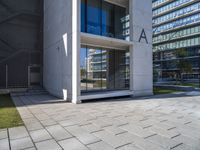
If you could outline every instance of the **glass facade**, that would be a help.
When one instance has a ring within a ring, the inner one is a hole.
[[[129,89],[129,52],[124,50],[117,50],[101,48],[86,46],[82,46],[80,52],[80,57],[81,87],[81,91],[84,92],[93,91],[114,90],[122,90]]]
[[[172,12],[162,16],[155,19],[153,19],[153,21],[156,25],[157,24],[173,19],[177,18],[183,15],[190,14],[188,13],[193,13],[200,10],[200,2],[197,3],[189,6],[188,6]]]
[[[159,15],[163,13],[171,10],[187,3],[194,1],[195,0],[176,0],[172,2],[167,4],[167,5],[164,6],[157,9],[153,10],[153,14],[154,16]],[[163,0],[155,0],[157,1],[153,2],[153,7],[155,7],[161,4]],[[165,2],[168,1],[170,0],[165,0]]]
[[[199,57],[198,52],[200,49],[200,2],[192,0],[178,0],[174,1],[166,0],[153,0],[153,29],[154,33],[153,38],[153,51],[154,71],[157,72],[159,81],[162,80],[176,80],[177,75],[180,69],[177,65],[180,60],[186,61],[191,67],[192,71],[190,73],[186,72],[181,74],[184,79],[194,79],[199,77],[198,75],[199,63],[198,65]],[[186,51],[187,54],[182,58],[177,57],[177,50]]]
[[[83,32],[98,35],[115,38],[127,40],[129,40],[129,18],[127,12],[128,11],[126,8],[115,5],[112,4],[102,0],[81,0],[81,32]]]
[[[200,15],[199,13],[197,14],[191,15],[191,16],[176,20],[177,21],[173,21],[169,23],[163,24],[165,25],[160,25],[160,26],[154,29],[154,33],[156,34],[162,32],[172,29],[180,27],[194,23],[200,22]]]

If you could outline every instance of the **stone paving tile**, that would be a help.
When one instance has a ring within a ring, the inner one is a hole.
[[[91,150],[116,150],[114,148],[109,145],[105,142],[103,141],[102,141],[88,145],[86,146]]]
[[[129,144],[133,141],[132,140],[121,138],[109,133],[105,131],[101,131],[97,132],[93,133],[93,134],[101,139],[105,142],[111,145],[112,147],[117,148],[124,145]]]
[[[51,119],[46,119],[48,120],[42,120],[41,123],[42,125],[46,127],[46,126],[50,126],[55,125],[58,123],[56,122],[55,121]]]
[[[24,137],[26,138],[21,138],[13,140],[10,141],[11,147],[12,150],[20,150],[21,149],[30,148],[34,146],[32,140],[31,142],[31,138],[29,137]]]
[[[163,136],[167,137],[168,138],[172,138],[177,136],[180,135],[180,132],[177,131],[176,128],[175,128],[171,130],[165,130],[165,129],[154,126],[155,127],[152,127],[148,130],[155,132],[155,133],[160,135]]]
[[[85,129],[80,128],[80,126],[72,126],[68,127],[65,127],[65,129],[66,129],[74,136],[84,144],[87,145],[93,143],[99,142],[100,140],[100,139],[91,134],[84,130]]]
[[[109,127],[104,127],[103,129],[108,132],[114,135],[121,134],[127,132],[128,132],[128,131],[123,130],[118,127],[112,126],[107,126]]]
[[[173,150],[199,150],[199,146],[198,148],[193,148],[184,144],[182,144],[172,149]]]
[[[0,142],[0,149],[3,150],[9,150],[9,142],[7,138],[5,139],[1,139]]]
[[[59,141],[59,143],[64,150],[90,150],[88,148],[81,143],[76,139],[74,138],[69,138],[71,139],[62,140],[64,141]]]
[[[31,123],[25,123],[26,126],[28,131],[32,131],[36,130],[43,129],[43,127],[39,121]]]
[[[26,150],[36,150],[36,148],[32,147],[33,148],[23,149]]]
[[[200,150],[200,140],[193,139],[193,137],[190,137],[192,138],[183,135],[179,135],[181,136],[178,136],[172,139],[175,141],[180,142],[178,143],[183,143],[188,146],[194,149],[198,149],[199,148]]]
[[[183,144],[181,142],[177,142],[168,138],[164,137],[165,136],[156,135],[154,136],[150,136],[152,137],[147,138],[147,140],[157,145],[159,145],[164,148],[169,149],[171,149],[177,146],[178,145]]]
[[[4,130],[0,131],[0,139],[8,138],[7,131],[8,130]]]
[[[200,134],[200,119],[199,115],[200,105],[200,96],[161,98],[141,98],[133,100],[129,99],[122,101],[116,101],[89,103],[84,103],[79,105],[75,105],[70,103],[59,103],[57,99],[48,95],[39,95],[35,96],[18,96],[14,97],[14,101],[24,122],[26,127],[20,127],[8,129],[12,144],[13,146],[13,141],[17,143],[23,143],[23,138],[25,143],[28,138],[31,144],[31,138],[36,146],[30,144],[30,148],[26,146],[29,144],[20,144],[27,149],[65,149],[69,150],[73,149],[94,150],[111,150],[115,149],[120,150],[168,150],[172,147],[172,150],[199,150]],[[6,133],[6,129],[0,131],[0,150],[3,146],[9,149],[9,145]],[[41,102],[46,102],[49,100],[55,100],[56,103],[50,103],[42,104]]]
[[[47,140],[45,141],[44,141],[36,143],[36,146],[37,150],[61,150],[63,149],[59,146],[58,142],[57,144],[55,140]]]
[[[88,124],[80,126],[80,128],[82,128],[88,132],[91,133],[95,132],[100,131],[103,129],[101,128],[96,126],[90,123],[91,124]]]
[[[155,132],[147,130],[145,130],[142,128],[138,126],[136,126],[132,124],[131,125],[129,124],[127,125],[125,125],[121,127],[120,128],[127,131],[131,133],[139,136],[144,138],[147,137],[157,134]]]
[[[45,129],[43,129],[39,130],[31,131],[30,134],[34,142],[38,142],[50,139],[52,139],[52,138],[49,134]]]
[[[157,145],[148,141],[145,139],[133,134],[128,133],[124,133],[124,134],[117,135],[119,136],[123,139],[130,139],[128,140],[132,141],[132,143],[138,147],[143,150],[165,150],[164,148],[159,145]]]
[[[52,125],[54,126],[50,126],[46,127],[46,128],[53,138],[57,141],[65,139],[70,138],[73,136],[62,127],[59,125]]]
[[[25,127],[21,126],[23,127],[19,127],[11,128],[9,130],[9,136],[11,140],[21,138],[28,137],[29,135]]]
[[[142,149],[132,144],[128,144],[128,145],[123,146],[119,148],[116,149],[118,150],[142,150]]]

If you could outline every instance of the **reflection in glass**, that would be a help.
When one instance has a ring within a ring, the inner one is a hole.
[[[124,50],[118,50],[104,49],[86,46],[82,46],[80,55],[81,69],[81,90],[82,92],[87,91],[91,91],[110,90],[118,90],[129,89],[129,52]]]
[[[93,34],[98,35],[115,38],[129,40],[129,15],[125,12],[128,12],[128,8],[121,7],[105,1],[101,0],[81,0],[81,31],[84,32]]]

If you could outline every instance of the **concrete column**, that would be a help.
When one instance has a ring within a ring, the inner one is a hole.
[[[135,96],[152,95],[153,78],[152,65],[152,1],[142,0],[130,0],[130,13],[131,37],[131,41],[133,41],[133,47],[130,47],[130,76],[131,78],[130,83],[130,87],[132,91],[133,89],[133,95]]]
[[[80,0],[72,0],[72,102],[76,104],[81,102],[80,99],[80,58],[79,60],[80,56],[80,19],[81,21],[80,16],[80,2],[81,4]]]

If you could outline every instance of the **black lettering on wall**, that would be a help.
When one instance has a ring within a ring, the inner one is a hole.
[[[140,43],[142,39],[146,39],[145,40],[148,45],[148,42],[146,34],[144,29],[143,28],[140,36],[139,41]]]

